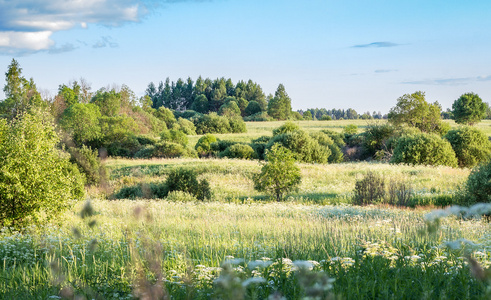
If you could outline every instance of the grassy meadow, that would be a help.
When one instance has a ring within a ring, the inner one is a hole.
[[[491,299],[491,285],[478,279],[472,273],[470,256],[484,267],[491,267],[491,224],[482,219],[442,218],[437,227],[428,222],[427,214],[439,207],[448,205],[470,173],[469,169],[442,167],[396,165],[364,162],[333,164],[300,164],[302,180],[298,191],[289,195],[284,202],[275,202],[268,196],[255,190],[251,176],[260,171],[262,165],[259,161],[224,159],[149,159],[145,160],[110,158],[104,162],[110,176],[104,187],[88,189],[89,206],[86,202],[74,202],[69,209],[46,224],[32,226],[18,233],[6,227],[0,231],[0,299]],[[163,182],[173,168],[190,168],[209,181],[213,199],[203,202],[175,192],[166,199],[117,199],[116,195],[123,188]],[[405,181],[414,192],[410,202],[411,209],[385,205],[355,206],[351,204],[355,182],[370,171],[382,174],[387,183],[395,179]],[[247,122],[248,134],[218,135],[222,139],[246,141],[267,134],[284,122]],[[339,121],[299,121],[300,126],[309,131],[328,129],[339,131],[348,124],[356,124],[362,131],[371,121],[357,120]],[[491,135],[491,121],[479,123],[480,129]],[[189,143],[193,145],[200,136],[192,136]]]

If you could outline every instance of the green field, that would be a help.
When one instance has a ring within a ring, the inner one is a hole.
[[[364,131],[368,126],[376,124],[385,124],[387,120],[363,120],[360,119],[356,120],[343,120],[321,121],[292,121],[297,124],[303,129],[309,132],[319,131],[326,129],[338,132],[342,132],[344,127],[352,124],[358,126],[360,132]],[[284,124],[286,121],[274,121],[270,122],[246,122],[247,133],[231,134],[214,134],[219,138],[225,140],[231,140],[241,142],[250,142],[250,140],[255,139],[261,136],[271,136],[274,129]],[[484,120],[474,126],[484,132],[487,136],[491,137],[491,120]],[[194,136],[189,136],[189,145],[193,148],[200,137],[198,134]],[[443,120],[450,124],[453,129],[459,126],[452,120]]]
[[[150,159],[146,160],[110,158],[104,161],[110,177],[101,187],[87,190],[93,211],[87,210],[85,202],[72,203],[69,210],[55,217],[50,223],[26,228],[20,233],[5,227],[0,233],[0,299],[419,299],[491,299],[491,283],[481,281],[472,274],[469,257],[488,269],[491,265],[491,224],[482,219],[443,218],[437,227],[427,221],[427,214],[441,206],[451,203],[471,169],[440,167],[397,165],[369,162],[355,162],[336,164],[299,164],[302,180],[298,191],[289,195],[283,202],[275,202],[267,195],[254,190],[252,176],[260,171],[262,163],[254,160],[212,159]],[[213,198],[203,202],[182,193],[175,193],[164,199],[116,199],[117,192],[124,188],[164,182],[171,170],[177,168],[194,169],[200,179],[208,179]],[[382,175],[387,183],[395,179],[406,182],[413,191],[409,207],[401,208],[380,204],[361,207],[352,205],[355,183],[370,171]],[[246,141],[267,134],[284,122],[247,123],[248,134],[217,135],[221,138]],[[348,124],[356,124],[362,131],[367,121],[301,121],[299,126],[310,131],[329,129],[339,131]],[[491,122],[483,122],[478,126],[489,135]]]

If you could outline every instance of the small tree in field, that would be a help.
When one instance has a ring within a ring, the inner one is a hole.
[[[254,176],[255,189],[259,191],[264,191],[274,196],[277,201],[282,200],[284,195],[289,192],[296,190],[301,181],[300,168],[295,165],[295,159],[293,153],[289,150],[278,144],[275,144],[266,154],[266,162],[263,166],[260,173]]]
[[[55,148],[60,141],[54,130],[53,125],[47,116],[38,114],[34,115],[24,114],[10,122],[0,119],[0,226],[10,226],[18,228],[23,226],[32,221],[37,221],[40,213],[44,212],[47,217],[52,217],[69,205],[71,199],[81,199],[84,194],[84,180],[76,166],[69,162],[69,155]]]
[[[486,105],[478,95],[473,93],[467,93],[462,95],[452,104],[452,108],[453,118],[457,124],[465,124],[472,125],[476,123],[481,121],[485,116],[486,110]]]

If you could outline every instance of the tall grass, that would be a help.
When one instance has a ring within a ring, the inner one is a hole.
[[[460,220],[452,218],[442,220],[442,230],[435,234],[428,233],[423,216],[426,211],[376,207],[296,205],[289,203],[255,203],[243,205],[214,202],[210,203],[178,203],[163,201],[105,201],[93,200],[95,215],[85,220],[79,219],[80,203],[58,218],[58,223],[29,228],[23,233],[2,232],[0,236],[0,256],[2,260],[0,290],[3,299],[46,299],[60,295],[83,295],[91,299],[132,299],[141,288],[140,271],[151,285],[158,283],[158,273],[162,276],[162,287],[176,299],[208,299],[217,296],[219,291],[214,281],[220,274],[222,261],[234,259],[237,275],[260,276],[266,280],[247,289],[246,299],[263,299],[277,291],[288,299],[296,299],[306,295],[291,261],[310,261],[316,271],[321,271],[334,280],[331,292],[346,299],[424,299],[485,299],[485,285],[472,277],[463,258],[463,250],[450,250],[444,246],[444,242],[463,238],[481,244],[468,250],[487,267],[491,262],[489,257],[491,242],[488,235],[490,224],[479,220]],[[265,267],[251,270],[245,266],[261,262]],[[98,221],[96,226],[90,227],[92,219]]]

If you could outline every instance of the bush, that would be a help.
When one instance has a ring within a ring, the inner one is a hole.
[[[215,113],[209,113],[211,114],[204,115],[199,118],[195,122],[196,130],[197,134],[218,133],[227,133],[231,132],[230,123],[227,117],[219,116]]]
[[[229,119],[230,128],[230,132],[233,133],[243,133],[247,132],[246,125],[242,118],[240,117],[233,117]]]
[[[288,121],[289,122],[286,122],[281,126],[273,130],[273,136],[279,135],[285,133],[290,133],[300,129],[300,127],[296,124],[292,122]]]
[[[193,202],[197,200],[198,200],[195,196],[187,192],[179,191],[172,191],[171,193],[170,191],[165,199],[168,201],[173,202],[184,202],[182,203],[189,202]]]
[[[186,147],[188,143],[188,139],[186,134],[181,131],[174,129],[170,129],[172,130],[163,130],[160,136],[161,137],[161,141],[168,142],[176,143],[181,145],[184,147]]]
[[[139,144],[143,146],[148,145],[155,145],[157,142],[158,141],[154,138],[150,136],[142,135],[138,135],[140,136],[136,136],[136,138]]]
[[[152,157],[169,158],[175,158],[185,156],[190,156],[188,150],[185,148],[180,144],[169,142],[165,142],[165,141],[155,145],[154,151]]]
[[[365,158],[366,157],[373,157],[378,151],[383,150],[387,151],[386,141],[394,135],[396,128],[389,124],[384,124],[382,125],[372,125],[368,126],[367,130],[363,133],[365,137],[362,145]]]
[[[296,190],[301,181],[300,168],[295,165],[295,159],[292,152],[280,145],[276,144],[266,153],[267,162],[263,166],[260,173],[253,177],[254,183],[254,188],[259,191],[265,191],[274,196],[277,201],[282,200],[284,195],[289,192]]]
[[[269,142],[266,147],[267,149],[271,149],[274,144],[279,144],[293,152],[294,156],[299,161],[310,163],[326,163],[331,153],[330,149],[325,147],[320,146],[318,142],[307,134],[307,133],[301,130],[295,130],[297,131],[285,133],[274,136]]]
[[[87,185],[95,185],[100,183],[101,179],[101,174],[105,174],[101,168],[102,168],[98,154],[97,150],[93,150],[88,147],[84,145],[80,148],[71,147],[67,149],[71,156],[70,161],[76,164],[81,172],[85,175]]]
[[[145,146],[139,150],[134,154],[134,158],[142,158],[140,159],[150,158],[154,157],[155,149],[156,147],[153,145],[147,145]]]
[[[363,179],[356,181],[355,186],[353,203],[357,205],[364,205],[373,204],[382,201],[384,197],[385,193],[385,184],[383,178],[379,175],[370,171],[369,171]]]
[[[491,143],[486,135],[476,128],[468,127],[460,127],[462,128],[451,130],[444,136],[450,143],[457,156],[459,166],[464,167],[474,167],[479,163],[488,159],[491,153]]]
[[[322,121],[328,121],[332,120],[332,117],[328,115],[323,115],[321,118]]]
[[[251,146],[243,144],[236,144],[229,146],[225,151],[221,152],[219,156],[222,157],[236,158],[243,159],[250,159],[254,158],[255,152],[253,148]]]
[[[212,154],[211,144],[217,142],[217,138],[214,135],[210,134],[206,134],[199,139],[195,146],[195,148],[201,158],[203,156],[208,156]]]
[[[196,135],[196,128],[193,122],[190,121],[181,117],[179,117],[178,120],[179,130],[181,131],[187,135]]]
[[[254,114],[243,118],[244,121],[254,121],[258,122],[263,121],[273,121],[273,118],[268,115],[267,112],[259,112]],[[253,102],[255,101],[250,101]]]
[[[37,114],[24,114],[9,122],[0,118],[0,227],[7,226],[21,228],[29,223],[38,221],[42,212],[48,219],[57,216],[59,212],[67,208],[71,200],[75,199],[80,200],[84,195],[84,180],[76,166],[69,162],[69,154],[59,151],[56,147],[60,140],[56,133],[52,122],[47,115]]]
[[[198,200],[202,200],[211,198],[211,194],[210,187],[208,182],[205,178],[198,183],[196,171],[182,168],[178,168],[171,171],[169,174],[165,183],[169,192],[176,191],[183,191],[195,196]]]
[[[268,143],[271,138],[272,137],[267,136],[263,136],[256,139],[252,140],[250,146],[254,149],[255,153],[254,157],[258,158],[259,159],[264,159],[265,150]]]
[[[410,200],[414,194],[413,189],[409,182],[398,178],[389,180],[388,190],[386,195],[387,197],[387,203],[392,205],[403,206],[409,206]]]
[[[349,135],[353,135],[357,133],[358,131],[358,126],[357,126],[353,124],[350,124],[348,125],[343,128],[343,132],[346,136],[347,133]]]
[[[331,152],[331,153],[328,158],[328,162],[331,163],[338,163],[343,161],[344,157],[343,158],[343,153],[339,147],[334,143],[334,141],[331,137],[326,134],[322,132],[315,132],[310,134],[310,136],[316,140],[321,146],[329,148]]]
[[[491,158],[489,160],[473,168],[471,172],[465,185],[464,194],[464,199],[462,199],[463,204],[467,204],[470,205],[481,202],[484,203],[491,203]]]
[[[454,167],[457,166],[457,159],[454,151],[448,141],[435,134],[430,134],[420,133],[422,134],[402,136],[397,140],[393,155],[390,161],[392,163],[404,163],[416,165],[416,164],[433,165],[437,166],[442,165]]]

